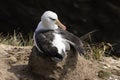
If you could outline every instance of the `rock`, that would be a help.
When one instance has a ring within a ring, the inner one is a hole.
[[[10,60],[14,63],[18,61],[17,60],[16,57],[12,56],[10,56]]]
[[[86,60],[82,57],[72,51],[69,52],[67,56],[64,60],[60,62],[56,62],[52,61],[50,57],[43,56],[39,55],[39,53],[37,49],[35,48],[37,47],[33,47],[30,57],[28,66],[30,67],[31,72],[35,75],[39,76],[39,78],[37,79],[42,80],[83,80],[85,79],[90,80],[94,80],[95,77],[96,79],[96,71],[99,70],[97,67],[94,67],[98,65],[96,64],[97,65],[92,65],[92,63],[91,62]]]

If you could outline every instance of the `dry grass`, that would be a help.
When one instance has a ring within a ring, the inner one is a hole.
[[[108,79],[111,75],[111,73],[106,71],[100,70],[98,73],[98,77],[104,79]]]
[[[91,35],[95,33],[95,32],[99,30],[94,30],[80,37],[81,40],[84,41],[84,46],[86,51],[85,58],[87,59],[100,60],[105,56],[110,56],[111,54],[112,49],[113,51],[112,45],[110,43],[102,42],[98,43],[94,43],[94,41],[92,39]]]
[[[104,56],[112,54],[111,53],[112,47],[113,46],[109,43],[102,42],[100,43],[93,44],[85,43],[84,47],[85,46],[86,51],[85,58],[88,59],[101,60]]]
[[[3,36],[2,32],[0,35],[0,43],[7,44],[7,45],[20,46],[29,46],[33,45],[33,34],[31,33],[27,35],[29,36],[26,36],[26,38],[20,33],[17,34],[15,31],[13,35],[7,34],[7,36]]]

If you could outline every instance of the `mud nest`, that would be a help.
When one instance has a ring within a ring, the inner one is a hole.
[[[90,79],[92,80],[93,76],[95,77],[95,73],[96,69],[95,68],[91,68],[95,66],[91,66],[92,63],[91,62],[84,59],[83,57],[79,56],[79,54],[75,52],[74,51],[74,50],[69,51],[63,61],[59,62],[56,62],[52,61],[50,57],[43,56],[39,55],[39,53],[37,49],[35,48],[37,47],[33,47],[31,54],[29,58],[29,62],[28,64],[30,68],[31,72],[37,76],[39,80],[79,80]]]

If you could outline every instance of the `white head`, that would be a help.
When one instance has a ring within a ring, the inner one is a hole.
[[[67,28],[58,20],[58,17],[57,14],[51,11],[45,11],[41,17],[41,22],[42,22],[42,24],[44,27],[48,27],[48,29],[50,28],[50,29],[56,29],[58,26],[65,30]],[[50,27],[51,27],[51,28]],[[56,28],[55,27],[56,27]]]

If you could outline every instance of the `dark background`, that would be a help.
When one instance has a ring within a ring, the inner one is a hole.
[[[5,33],[10,33],[12,34],[16,29],[16,32],[21,32],[26,35],[30,32],[32,31],[32,33],[35,29],[40,20],[40,18],[43,12],[47,10],[51,10],[57,13],[62,23],[66,25],[69,31],[79,36],[81,36],[91,31],[96,29],[98,30],[93,36],[94,42],[98,42],[102,41],[109,42],[113,44],[117,44],[116,50],[117,49],[119,48],[120,38],[120,28],[119,30],[120,22],[120,0],[0,0],[0,32]]]

